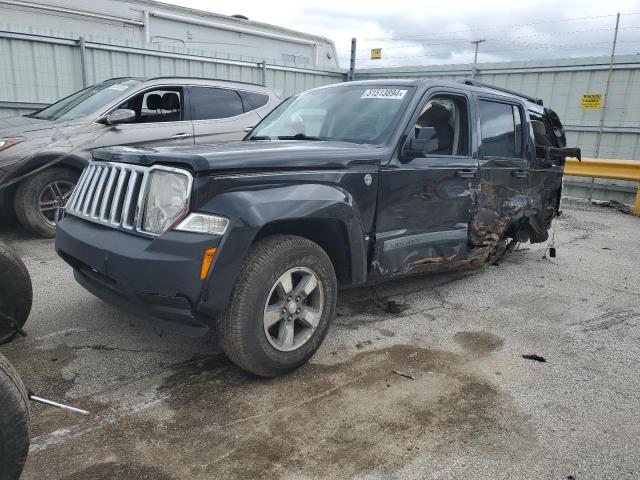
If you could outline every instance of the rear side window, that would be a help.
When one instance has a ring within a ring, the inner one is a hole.
[[[522,157],[522,119],[520,109],[512,105],[490,101],[480,100],[480,110],[482,149],[482,157],[498,157],[517,158]]]
[[[202,87],[191,87],[191,112],[193,120],[219,119],[233,117],[244,113],[242,101],[237,91],[229,89]]]
[[[269,100],[269,96],[267,95],[256,93],[255,92],[239,91],[239,94],[242,100],[245,112],[257,109],[267,104]]]

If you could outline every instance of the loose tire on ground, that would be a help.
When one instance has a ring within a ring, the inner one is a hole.
[[[59,182],[64,188],[65,197],[64,201],[68,200],[68,196],[72,192],[68,191],[69,184],[75,186],[79,177],[78,173],[72,170],[65,168],[50,168],[36,174],[29,176],[19,183],[15,197],[15,212],[21,224],[28,230],[38,235],[51,238],[55,236],[55,232],[56,228],[54,224],[49,223],[41,211],[40,204],[41,195],[47,187],[55,182]]]
[[[227,356],[240,367],[259,376],[272,377],[290,372],[308,361],[323,341],[335,312],[337,293],[337,284],[333,265],[324,250],[315,243],[305,238],[285,235],[274,235],[256,242],[245,260],[239,277],[234,287],[228,307],[218,321],[218,337]],[[310,272],[317,282],[317,289],[307,296],[314,301],[313,309],[318,312],[312,323],[316,324],[315,329],[308,329],[309,322],[294,318],[298,331],[311,332],[303,344],[290,351],[283,351],[274,346],[273,339],[269,341],[265,323],[268,304],[282,276],[296,269],[303,275]]]
[[[0,344],[5,343],[13,339],[26,322],[32,306],[32,286],[29,274],[24,264],[6,244],[0,242]]]
[[[18,374],[5,357],[0,353],[0,480],[16,480],[20,478],[23,469],[27,458],[30,442],[30,417],[27,392]]]

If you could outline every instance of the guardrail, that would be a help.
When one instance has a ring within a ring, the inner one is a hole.
[[[640,161],[610,159],[592,158],[583,158],[581,162],[574,158],[567,158],[565,162],[564,173],[566,175],[596,178],[624,180],[640,182]],[[640,184],[639,182],[634,207],[634,212],[640,215]]]

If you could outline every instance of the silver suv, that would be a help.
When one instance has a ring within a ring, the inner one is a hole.
[[[175,146],[225,142],[240,139],[283,99],[273,89],[247,83],[173,77],[145,79],[127,77],[110,79],[75,93],[41,110],[24,116],[0,119],[0,218],[14,211],[21,223],[28,229],[43,236],[54,236],[56,224],[83,168],[89,162],[91,150],[98,147],[118,145],[156,146]]]

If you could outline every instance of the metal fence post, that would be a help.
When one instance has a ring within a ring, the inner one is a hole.
[[[265,86],[267,85],[267,73],[266,60],[263,60],[262,64],[261,62],[262,80],[262,85]]]
[[[85,44],[84,37],[79,37],[78,43],[80,50],[81,75],[83,88],[87,88],[88,84],[86,66],[86,49]]]
[[[351,43],[350,63],[350,67],[347,79],[352,82],[355,78],[356,58],[356,38],[352,38]]]

